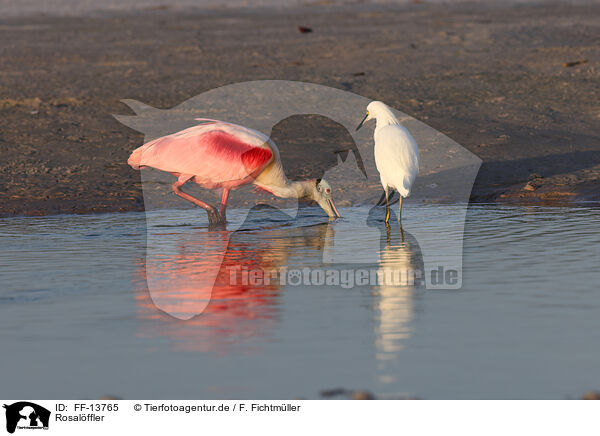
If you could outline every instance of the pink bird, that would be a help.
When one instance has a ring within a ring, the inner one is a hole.
[[[313,179],[302,181],[290,181],[284,173],[278,149],[274,142],[267,136],[259,132],[239,125],[211,119],[197,119],[201,124],[170,135],[153,140],[134,150],[127,162],[135,169],[150,167],[173,174],[178,180],[171,186],[177,195],[203,208],[207,211],[210,224],[221,224],[226,222],[226,208],[230,190],[252,183],[276,196],[284,198],[302,198],[316,201],[331,218],[340,217],[332,199],[330,185],[323,179]],[[212,206],[182,191],[182,186],[190,180],[208,189],[222,189],[222,197],[219,210]]]

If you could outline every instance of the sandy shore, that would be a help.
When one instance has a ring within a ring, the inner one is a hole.
[[[230,83],[261,79],[288,79],[323,84],[385,101],[454,139],[484,160],[470,199],[475,202],[520,202],[528,204],[571,204],[600,200],[600,151],[599,65],[600,5],[487,6],[481,5],[432,6],[424,3],[397,7],[370,6],[318,7],[247,13],[231,11],[189,12],[159,8],[135,14],[127,13],[82,18],[35,16],[0,20],[0,215],[143,210],[140,175],[125,164],[130,151],[142,144],[142,136],[117,122],[110,114],[131,112],[119,100],[129,98],[167,109],[207,90]],[[283,161],[291,177],[318,176],[315,164],[302,158],[306,145],[323,150],[324,162],[345,145],[331,134],[327,122],[307,120],[315,125],[309,130],[300,118],[287,127],[297,133],[293,142],[279,145],[286,150]],[[311,27],[312,33],[299,33],[298,25]]]

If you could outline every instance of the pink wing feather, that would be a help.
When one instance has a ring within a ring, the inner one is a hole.
[[[194,180],[198,183],[210,188],[226,185],[233,187],[251,182],[269,163],[273,158],[272,143],[266,135],[245,127],[219,121],[201,119],[204,123],[167,136],[156,139],[147,143],[133,152],[128,161],[133,168],[149,167],[168,172],[195,176]]]

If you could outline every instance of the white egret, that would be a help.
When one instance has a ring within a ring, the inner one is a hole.
[[[390,213],[390,190],[392,197],[395,190],[400,194],[398,220],[401,226],[402,199],[409,196],[415,179],[419,171],[420,159],[417,143],[407,129],[403,127],[388,106],[379,101],[372,101],[367,107],[365,116],[356,129],[360,129],[367,120],[376,119],[376,124],[374,135],[374,153],[376,165],[384,191],[383,195],[378,204],[382,203],[385,195],[386,207],[385,223],[389,223]]]

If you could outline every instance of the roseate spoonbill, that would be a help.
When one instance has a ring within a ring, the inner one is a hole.
[[[153,140],[134,150],[128,160],[128,164],[135,169],[150,167],[173,174],[179,179],[171,186],[177,195],[203,208],[207,211],[210,224],[223,224],[226,220],[226,208],[230,190],[252,183],[262,189],[282,198],[304,198],[316,201],[330,218],[340,217],[332,199],[331,187],[325,180],[315,179],[300,181],[290,181],[284,173],[278,149],[274,142],[264,134],[246,127],[222,121],[207,119],[195,119],[201,124],[176,133]],[[184,192],[181,187],[190,180],[208,189],[222,188],[222,198],[219,210],[212,206]]]
[[[401,226],[402,199],[409,196],[414,181],[419,171],[420,159],[417,143],[407,129],[403,127],[388,106],[379,101],[372,101],[367,107],[365,116],[355,130],[359,130],[365,122],[372,119],[376,119],[376,125],[374,133],[374,152],[376,166],[380,174],[380,178],[384,193],[379,201],[378,205],[382,204],[385,197],[386,207],[385,223],[389,223],[390,213],[390,201],[389,192],[392,197],[395,190],[400,194],[398,220]]]

